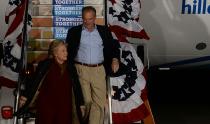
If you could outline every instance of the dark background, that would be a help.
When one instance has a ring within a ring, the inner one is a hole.
[[[186,68],[181,68],[166,70],[159,70],[159,68],[151,68],[147,70],[148,80],[147,79],[148,96],[150,104],[155,120],[156,124],[210,124],[210,92],[209,88],[210,78],[210,65],[204,65],[200,66],[194,66]]]
[[[165,67],[171,69],[161,70],[161,66],[153,66],[146,70],[147,76],[147,82],[148,98],[156,124],[210,124],[210,68],[210,64],[202,64],[191,66],[184,66],[180,67],[174,65],[170,67],[171,66]],[[144,62],[144,46],[137,46],[137,53],[140,58]],[[144,67],[147,68],[149,67]]]

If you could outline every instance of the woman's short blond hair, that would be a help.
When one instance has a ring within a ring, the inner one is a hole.
[[[58,39],[54,40],[50,43],[48,51],[48,58],[54,58],[54,52],[58,46],[62,44],[65,45],[66,45],[64,41],[63,40],[59,40]]]

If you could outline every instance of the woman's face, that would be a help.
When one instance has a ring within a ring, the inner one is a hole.
[[[55,48],[54,55],[56,60],[59,64],[63,64],[67,59],[67,55],[68,55],[66,46],[64,45],[66,44],[60,44],[56,47],[58,48]]]

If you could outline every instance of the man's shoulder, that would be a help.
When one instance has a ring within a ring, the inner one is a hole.
[[[96,25],[98,30],[103,31],[107,31],[108,29],[109,28],[105,25]]]
[[[108,26],[104,25],[97,25],[99,24],[95,25],[98,27],[96,28],[106,28]]]

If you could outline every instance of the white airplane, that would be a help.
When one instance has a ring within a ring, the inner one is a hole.
[[[157,67],[160,69],[167,69],[183,67],[187,67],[204,66],[210,63],[210,24],[209,26],[210,18],[210,0],[141,0],[140,24],[142,25],[149,36],[150,40],[149,41],[130,38],[128,40],[136,46],[140,45],[144,47],[144,65],[150,68],[153,67]],[[8,96],[7,90],[3,93],[2,88],[0,91],[0,107],[4,104],[13,106],[12,95]],[[9,0],[2,0],[0,3],[0,22],[4,22],[5,10]],[[4,23],[0,23],[1,30],[0,31],[0,40],[4,40],[4,35],[7,27]],[[9,120],[5,120],[0,117],[0,124],[10,124]]]
[[[143,26],[148,34],[150,35],[151,39],[147,42],[143,40],[143,44],[147,50],[146,51],[147,61],[149,61],[149,66],[156,66],[160,67],[169,68],[185,67],[199,65],[209,64],[210,60],[210,46],[209,48],[210,43],[209,39],[210,33],[210,27],[209,23],[210,19],[209,15],[210,13],[210,0],[146,0],[142,1],[142,5],[141,14],[140,18]]]

